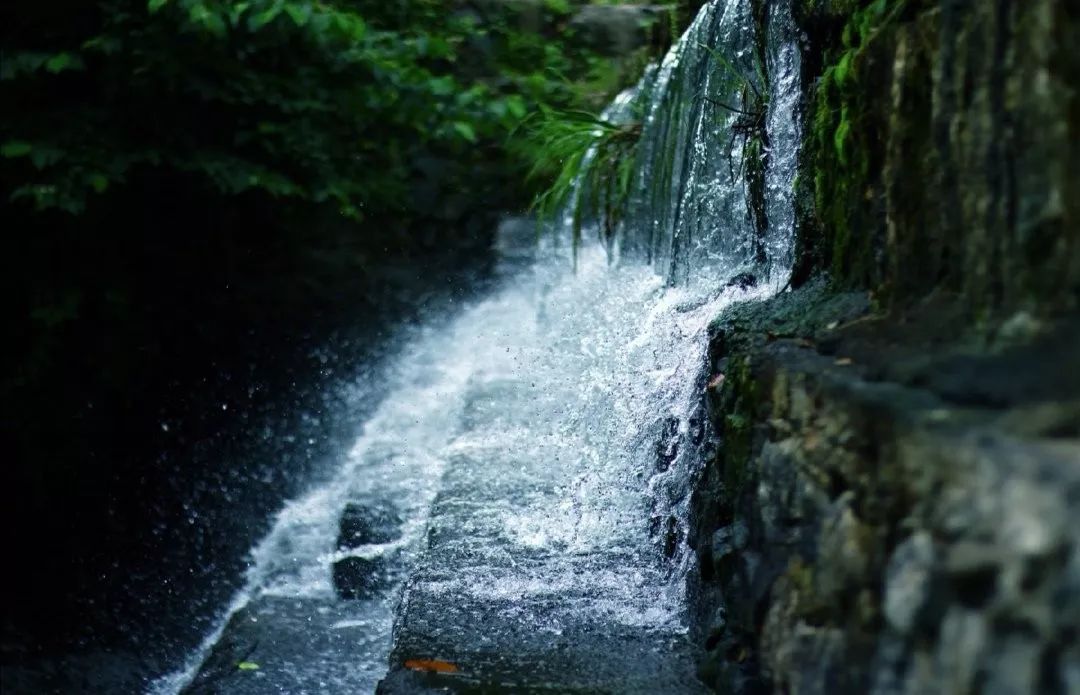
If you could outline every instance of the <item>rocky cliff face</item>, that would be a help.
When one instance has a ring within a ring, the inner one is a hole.
[[[806,106],[813,126],[806,143],[800,187],[803,196],[801,278],[822,267],[848,287],[875,287],[885,305],[896,306],[938,287],[961,294],[975,319],[1019,308],[1048,313],[1080,307],[1080,108],[1080,54],[1074,48],[1080,37],[1080,8],[1065,0],[875,0],[802,0],[797,11],[806,35]]]
[[[697,498],[697,543],[703,581],[703,678],[721,693],[1070,693],[1080,691],[1080,381],[1080,228],[1078,222],[1080,139],[1080,10],[1065,0],[802,1],[796,9],[801,27],[807,128],[797,185],[799,226],[794,288],[766,303],[734,307],[714,322],[707,401],[715,436]]]
[[[1080,380],[1072,371],[1080,325],[1066,321],[994,351],[955,339],[956,306],[933,302],[900,316],[875,315],[865,293],[831,294],[817,285],[764,304],[739,306],[714,324],[709,407],[720,442],[699,492],[700,557],[713,603],[706,644],[711,655],[702,673],[720,692],[875,693],[1074,692],[1080,667],[1075,635],[1080,615]]]

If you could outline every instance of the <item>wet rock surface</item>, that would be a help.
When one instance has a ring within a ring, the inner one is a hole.
[[[617,5],[598,4],[583,6],[569,21],[570,28],[581,36],[581,40],[591,48],[604,54],[615,55],[625,55],[638,48],[663,39],[671,31],[667,25],[670,21],[668,7],[659,5]]]
[[[352,501],[344,508],[339,525],[340,529],[337,544],[339,550],[354,549],[364,545],[382,544],[391,542],[400,538],[402,521],[399,515],[395,510],[384,504],[380,506],[366,506]]]
[[[1080,615],[1080,442],[1075,405],[1080,388],[1060,347],[1075,340],[1078,322],[1070,317],[1047,322],[1025,339],[986,338],[986,332],[958,335],[948,302],[929,302],[901,316],[873,316],[861,295],[833,295],[814,287],[755,306],[735,307],[715,322],[711,357],[714,374],[708,400],[719,443],[698,495],[699,538],[711,528],[711,543],[698,545],[711,606],[704,628],[710,653],[701,670],[718,692],[750,693],[764,683],[772,693],[1072,693],[1080,667],[1075,644]]]
[[[882,305],[902,307],[937,288],[958,294],[966,308],[981,315],[1025,311],[1035,315],[1080,309],[1080,180],[1075,167],[1080,146],[1077,91],[1080,80],[1080,13],[1070,0],[996,0],[992,1],[912,0],[902,3],[858,1],[798,0],[794,5],[803,35],[805,106],[813,115],[800,158],[800,258],[796,264],[796,286],[811,265],[832,275],[845,288],[874,288]],[[775,2],[756,0],[759,6],[775,6]]]
[[[394,509],[385,504],[371,506],[350,501],[342,512],[337,547],[339,551],[348,552],[374,545],[381,545],[394,542],[401,537],[402,519]],[[390,585],[394,562],[392,558],[381,552],[373,555],[349,554],[336,560],[332,567],[332,582],[338,597],[348,600],[371,597],[381,589],[386,589]]]
[[[370,558],[352,556],[335,561],[332,568],[332,580],[337,594],[340,598],[348,600],[362,598],[370,596],[388,583],[384,558],[380,557]]]
[[[687,515],[694,467],[699,464],[704,425],[699,393],[708,320],[733,297],[708,292],[700,303],[690,291],[670,290],[646,267],[611,269],[601,248],[581,252],[577,273],[566,265],[537,269],[519,283],[468,310],[448,335],[434,331],[411,352],[399,371],[405,381],[376,411],[336,478],[283,508],[271,533],[252,552],[251,587],[201,659],[189,692],[447,692],[524,692],[696,693],[705,691],[695,672],[701,650],[692,633],[694,553],[687,543]],[[572,311],[561,310],[578,296],[590,297]],[[651,306],[646,329],[639,318],[642,306]]]
[[[582,469],[582,440],[547,430],[558,421],[559,403],[570,396],[554,385],[541,394],[530,393],[517,378],[502,375],[479,378],[471,385],[464,412],[468,429],[453,445],[430,519],[426,551],[408,580],[397,619],[390,674],[381,682],[379,693],[460,692],[563,692],[692,693],[705,692],[694,671],[697,650],[678,616],[683,609],[665,593],[669,570],[641,527],[641,521],[633,518],[634,485],[605,477],[612,471]],[[505,448],[507,431],[521,431],[520,445]],[[572,488],[586,483],[592,492],[590,497],[575,496]],[[588,527],[599,522],[605,530],[600,536]],[[660,429],[672,437],[669,423]]]
[[[364,659],[368,652],[380,652],[391,628],[378,601],[389,600],[385,598],[368,601],[347,601],[264,597],[251,603],[234,615],[195,679],[183,692],[193,695],[224,693],[244,694],[322,692],[371,692],[383,669],[378,660]]]

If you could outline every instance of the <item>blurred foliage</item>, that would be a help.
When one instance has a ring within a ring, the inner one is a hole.
[[[503,210],[524,209],[543,180],[526,180],[538,153],[509,138],[523,119],[544,109],[599,109],[618,89],[635,80],[648,52],[606,58],[587,49],[570,22],[584,0],[56,0],[46,3],[17,0],[0,8],[0,81],[6,106],[0,114],[0,200],[6,225],[0,299],[9,321],[12,358],[0,380],[4,442],[22,478],[8,486],[45,505],[63,480],[92,497],[103,490],[72,474],[92,456],[120,470],[137,463],[137,440],[156,443],[155,410],[169,393],[181,394],[231,359],[243,364],[256,350],[279,356],[306,337],[375,316],[399,289],[422,285],[417,276],[480,261],[486,252],[492,217]]]
[[[598,109],[618,90],[637,78],[650,49],[612,58],[591,53],[568,25],[580,2],[545,0],[541,3],[456,0],[64,0],[43,4],[22,0],[0,12],[4,34],[0,78],[8,107],[0,116],[0,202],[18,240],[7,259],[19,259],[6,274],[28,354],[15,381],[30,384],[66,349],[54,334],[90,316],[128,329],[168,291],[197,308],[199,295],[217,302],[222,287],[231,287],[233,305],[246,313],[305,315],[303,296],[340,299],[343,287],[380,262],[379,255],[455,242],[455,235],[477,235],[467,217],[526,205],[536,188],[558,173],[535,168],[547,155],[509,137],[528,115],[550,109]],[[137,326],[138,339],[156,345],[162,341],[156,326]],[[174,275],[188,288],[166,289],[164,279]]]
[[[102,0],[75,7],[57,22],[52,8],[25,5],[9,24],[1,76],[9,105],[0,128],[0,147],[10,199],[76,214],[84,211],[89,200],[131,180],[143,166],[194,173],[228,196],[259,188],[274,197],[332,204],[351,219],[402,205],[410,177],[410,163],[418,152],[437,150],[459,159],[478,156],[483,148],[499,142],[537,104],[580,105],[585,96],[564,75],[580,75],[610,96],[612,69],[572,48],[572,39],[555,31],[519,31],[509,10],[484,16],[466,6],[434,0],[326,0]],[[568,3],[548,2],[548,25],[570,10]]]

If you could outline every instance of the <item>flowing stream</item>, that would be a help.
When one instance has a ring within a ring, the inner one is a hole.
[[[607,112],[611,119],[643,123],[634,198],[613,247],[585,239],[573,268],[562,227],[534,248],[531,222],[507,220],[500,231],[501,254],[516,268],[488,296],[475,301],[452,320],[420,331],[389,366],[387,394],[332,478],[285,505],[268,535],[253,548],[246,584],[184,668],[155,682],[153,692],[372,692],[391,666],[413,658],[444,659],[493,673],[505,684],[598,687],[622,681],[626,692],[695,692],[691,638],[694,553],[687,544],[689,503],[706,429],[700,413],[708,324],[726,304],[774,293],[787,279],[793,232],[792,191],[800,130],[798,111],[798,52],[789,7],[775,2],[759,52],[748,0],[708,2],[679,44]],[[761,115],[764,226],[756,219],[745,175],[743,115],[719,105],[743,103],[754,92]],[[622,640],[613,666],[597,667],[592,657],[615,634]],[[354,543],[344,542],[351,514],[373,514]],[[657,675],[632,675],[650,665],[650,653],[668,670]],[[564,655],[529,663],[529,649]]]

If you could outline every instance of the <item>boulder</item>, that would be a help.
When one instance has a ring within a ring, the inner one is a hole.
[[[386,506],[367,506],[357,503],[349,503],[345,508],[340,519],[337,546],[339,550],[350,550],[361,546],[390,543],[400,538],[402,521],[396,510]]]
[[[334,562],[332,570],[332,577],[335,590],[340,598],[347,600],[370,598],[387,584],[388,575],[384,558],[380,556],[370,558],[358,556],[349,556]]]

